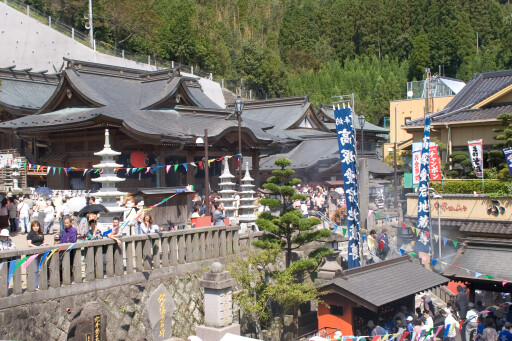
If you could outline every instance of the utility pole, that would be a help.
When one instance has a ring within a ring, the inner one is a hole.
[[[89,26],[90,26],[89,30],[90,42],[91,48],[94,48],[94,44],[93,25],[93,13],[92,4],[92,0],[89,0]]]
[[[398,193],[397,195],[398,187],[397,166],[397,115],[397,108],[398,104],[396,104],[395,107],[395,132],[394,153],[394,203],[395,209],[398,209]]]

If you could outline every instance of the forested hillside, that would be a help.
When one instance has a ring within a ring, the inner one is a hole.
[[[436,74],[440,64],[445,76],[469,80],[475,72],[512,68],[512,5],[503,0],[135,0],[93,0],[95,33],[95,38],[117,47],[195,66],[228,79],[243,79],[245,86],[254,90],[261,96],[286,96],[310,94],[314,103],[330,103],[333,95],[355,93],[358,111],[363,110],[369,119],[376,124],[388,112],[388,100],[404,98],[406,81],[422,78],[425,67],[430,67]],[[76,27],[85,27],[83,15],[87,10],[87,0],[28,0],[29,4],[43,10]]]

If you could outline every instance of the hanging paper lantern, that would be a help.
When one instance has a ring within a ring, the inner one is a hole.
[[[130,157],[130,161],[133,167],[140,168],[145,168],[146,166],[146,162],[147,154],[141,151],[135,151],[137,152],[132,152]]]

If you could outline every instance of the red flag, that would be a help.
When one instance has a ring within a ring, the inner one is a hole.
[[[441,172],[439,155],[437,146],[430,146],[429,149],[429,170],[430,180],[441,180]]]
[[[426,237],[429,238],[429,234],[431,234],[429,232],[425,232]]]
[[[404,331],[402,334],[401,339],[400,337],[399,341],[403,341],[409,334],[409,333],[408,331]]]
[[[405,230],[406,228],[406,224],[404,223],[402,223],[402,230]]]
[[[372,341],[378,341],[381,337],[381,335],[375,335],[372,339]]]
[[[202,161],[198,161],[197,163],[202,170],[203,168],[203,162]]]

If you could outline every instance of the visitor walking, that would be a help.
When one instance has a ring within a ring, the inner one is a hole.
[[[13,232],[17,232],[18,228],[17,213],[17,205],[19,204],[18,200],[14,197],[11,197],[10,202],[8,207],[9,215],[9,219],[10,231]]]
[[[445,332],[446,338],[445,336],[444,341],[455,341],[456,336],[459,329],[459,324],[450,311],[446,309],[442,309],[441,314],[444,319],[444,326],[445,330],[448,330]]]
[[[21,232],[23,234],[27,233],[29,229],[30,219],[29,206],[26,201],[27,199],[23,196],[20,203],[19,203],[17,208],[18,214],[19,223]]]
[[[378,255],[381,260],[385,260],[387,257],[389,250],[390,250],[389,245],[389,240],[387,234],[387,228],[383,228],[377,239],[377,241],[379,245],[379,251],[380,251],[379,255]]]
[[[43,219],[44,227],[44,234],[53,234],[53,228],[55,216],[55,210],[50,199],[46,201],[46,206],[43,211],[44,213],[44,221]]]

